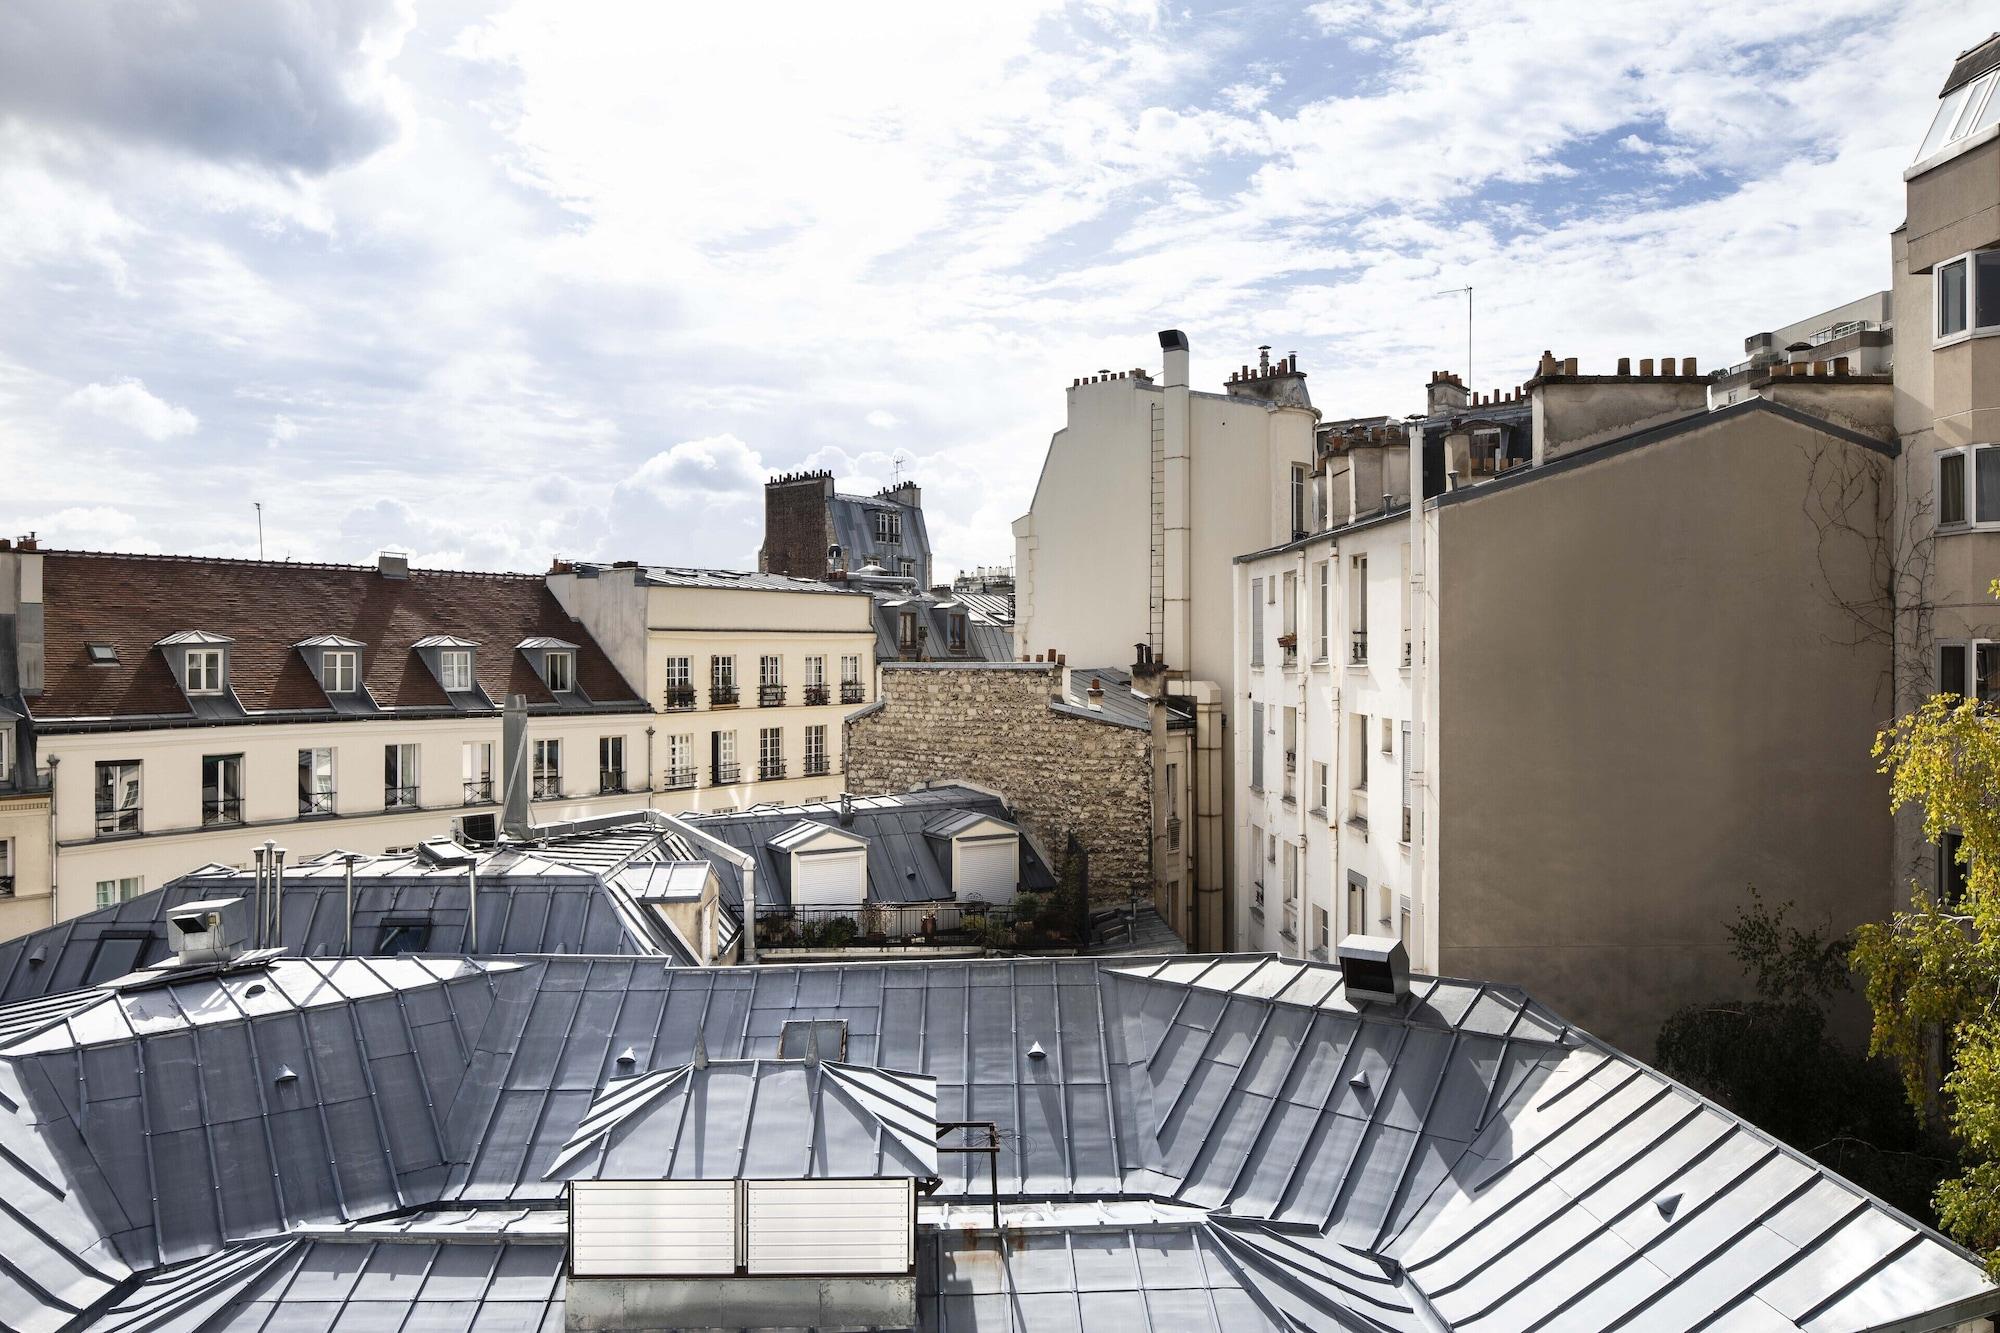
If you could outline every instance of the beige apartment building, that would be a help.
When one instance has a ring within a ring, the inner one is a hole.
[[[791,804],[836,795],[842,790],[841,722],[846,713],[874,698],[876,634],[871,596],[816,580],[779,575],[652,566],[560,562],[547,582],[558,602],[594,637],[623,676],[637,683],[657,714],[648,743],[667,809],[714,810],[765,802]]]
[[[726,574],[687,574],[698,587],[665,598],[651,634],[607,621],[623,663],[557,597],[577,580],[573,572],[548,576],[413,570],[397,555],[363,567],[45,551],[25,542],[0,544],[0,772],[0,853],[12,892],[0,897],[0,932],[12,934],[133,896],[209,862],[242,867],[266,839],[284,846],[294,861],[336,850],[378,855],[446,835],[489,840],[498,830],[502,704],[512,694],[528,700],[533,820],[545,824],[647,807],[677,812],[809,799],[837,792],[840,698],[867,700],[872,638],[865,596],[734,591]],[[835,633],[834,603],[853,607],[854,633]],[[673,659],[701,662],[699,683],[675,674]],[[662,649],[650,674],[643,659],[649,643]]]
[[[1741,402],[1710,411],[1710,379],[1681,358],[1627,360],[1607,375],[1548,357],[1522,389],[1474,395],[1448,373],[1432,377],[1425,418],[1402,428],[1379,420],[1330,426],[1319,441],[1327,530],[1237,561],[1244,695],[1237,704],[1239,944],[1310,957],[1348,933],[1401,934],[1418,969],[1531,983],[1559,1009],[1628,1047],[1644,1049],[1664,1015],[1695,997],[1734,993],[1742,982],[1724,930],[1751,886],[1840,931],[1888,912],[1886,790],[1866,754],[1889,703],[1890,647],[1864,623],[1888,576],[1878,547],[1864,535],[1887,497],[1895,452],[1888,377],[1803,359],[1768,367]],[[1413,433],[1423,456],[1428,497],[1413,541],[1407,480]]]

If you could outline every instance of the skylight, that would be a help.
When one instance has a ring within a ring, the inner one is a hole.
[[[1993,95],[1996,82],[2000,82],[2000,70],[1993,70],[1946,94],[1941,100],[1935,119],[1916,155],[1916,161],[1925,160],[1955,143],[2000,122],[2000,96]]]
[[[92,643],[87,646],[88,660],[93,665],[117,664],[119,660],[115,645],[103,643]]]

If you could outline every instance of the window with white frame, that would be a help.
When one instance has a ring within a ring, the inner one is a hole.
[[[1394,723],[1392,719],[1385,717],[1380,721],[1381,741],[1381,749],[1386,756],[1394,753]]]
[[[1365,664],[1368,660],[1368,558],[1365,554],[1351,557],[1349,611],[1351,635],[1350,664]]]
[[[2000,121],[2000,95],[1995,95],[1995,84],[2000,72],[1990,71],[1970,80],[1941,97],[1933,122],[1918,150],[1915,161],[1920,162],[1978,131],[1988,128]]]
[[[1412,724],[1404,721],[1401,725],[1401,841],[1407,843],[1411,841],[1413,821],[1412,814],[1412,775],[1410,750],[1412,733]]]
[[[12,744],[12,734],[6,724],[0,724],[0,785],[7,785],[14,782]]]
[[[1313,809],[1322,815],[1329,809],[1329,782],[1328,765],[1322,762],[1315,761],[1312,766],[1313,786]]]
[[[493,775],[494,769],[494,745],[491,741],[463,742],[462,749],[462,772],[465,804],[491,803],[494,799]]]
[[[341,694],[353,693],[357,690],[359,653],[347,650],[329,650],[324,655],[322,663],[322,675],[323,687],[328,693]]]
[[[861,657],[857,655],[843,655],[841,661],[842,683],[858,685],[861,681]]]
[[[13,897],[15,889],[15,877],[13,843],[12,839],[0,839],[0,899]]]
[[[1263,911],[1265,892],[1265,880],[1263,848],[1264,836],[1262,829],[1254,823],[1250,826],[1249,844],[1253,890],[1251,905],[1253,911],[1261,917]]]
[[[2000,641],[1971,640],[1939,643],[1938,650],[1937,692],[1988,704],[2000,699]]]
[[[829,770],[828,739],[828,728],[824,723],[806,726],[804,740],[804,755],[805,773],[810,776],[825,775]]]
[[[222,693],[224,653],[219,649],[194,649],[188,651],[186,657],[186,691],[191,695],[213,695]]]
[[[1281,634],[1290,641],[1285,654],[1288,661],[1295,656],[1297,644],[1297,576],[1295,572],[1287,571],[1282,575]]]
[[[558,737],[533,740],[531,796],[535,799],[556,799],[562,796],[562,742]]]
[[[140,829],[142,786],[141,764],[137,761],[99,761],[95,767],[95,801],[96,831],[99,837],[138,833]]]
[[[808,655],[805,659],[805,684],[809,687],[823,687],[826,682],[826,658],[822,655]]]
[[[1252,667],[1261,667],[1264,663],[1264,579],[1251,579],[1250,586],[1250,641],[1249,662]]]
[[[333,814],[335,809],[335,783],[334,750],[330,747],[300,748],[298,755],[299,814],[303,816]]]
[[[874,513],[874,534],[877,541],[888,543],[900,543],[902,532],[902,515],[898,509],[876,509]]]
[[[2000,527],[2000,445],[1973,445],[1939,452],[1936,464],[1936,506],[1937,524],[1940,529]]]
[[[1313,934],[1312,946],[1319,961],[1326,961],[1330,947],[1330,926],[1329,913],[1325,907],[1316,905],[1312,908]]]
[[[1304,464],[1292,464],[1290,470],[1291,531],[1293,539],[1304,536],[1309,531],[1310,497],[1310,469]]]
[[[781,727],[767,727],[759,729],[759,780],[772,780],[784,777],[783,732]]]
[[[697,777],[693,755],[693,733],[677,733],[666,736],[666,756],[667,766],[663,781],[667,790],[682,790],[695,786]]]
[[[760,686],[782,686],[782,658],[778,655],[765,654],[760,657]]]
[[[95,881],[96,905],[101,908],[111,906],[135,898],[144,891],[143,877],[133,876]]]
[[[552,693],[568,693],[574,689],[575,658],[573,652],[552,652],[545,655],[545,670],[548,687]]]
[[[449,692],[464,692],[472,690],[472,652],[465,649],[447,649],[440,652],[440,664],[443,687]]]
[[[626,788],[625,737],[621,735],[600,736],[600,778],[599,787],[601,795],[623,792]]]
[[[204,826],[241,823],[243,819],[243,754],[205,755],[202,762],[202,822]]]
[[[739,768],[736,757],[736,733],[732,730],[711,732],[712,764],[712,781],[716,786],[732,784],[739,780]]]
[[[1969,337],[2000,333],[2000,250],[1980,250],[1937,263],[1933,271],[1934,341],[1940,345]]]
[[[1370,741],[1367,716],[1358,713],[1352,715],[1352,732],[1355,738],[1354,751],[1354,768],[1352,785],[1355,791],[1366,791],[1369,783]]]
[[[384,808],[416,808],[419,804],[419,745],[406,743],[384,745]]]
[[[1329,653],[1330,619],[1330,575],[1331,561],[1320,561],[1315,568],[1316,593],[1315,610],[1315,660],[1323,662],[1327,660]]]
[[[1251,704],[1251,723],[1248,739],[1250,750],[1250,785],[1252,790],[1261,791],[1264,787],[1264,756],[1265,744],[1264,714],[1265,704],[1253,700]]]

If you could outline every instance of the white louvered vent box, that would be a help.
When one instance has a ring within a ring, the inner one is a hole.
[[[912,1179],[744,1181],[747,1266],[750,1275],[897,1275],[909,1273],[914,1265],[915,1190]]]
[[[578,1276],[705,1276],[734,1274],[737,1267],[737,1181],[576,1181],[570,1187],[571,1271]]]

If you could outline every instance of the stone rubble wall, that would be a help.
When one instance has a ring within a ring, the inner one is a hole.
[[[1048,702],[1060,689],[1061,667],[1038,670],[970,666],[881,671],[880,707],[844,724],[846,789],[858,795],[896,794],[936,780],[962,779],[1002,794],[1022,824],[1060,861],[1072,833],[1088,851],[1093,903],[1121,906],[1133,892],[1150,897],[1151,758],[1149,732],[1054,712]]]

